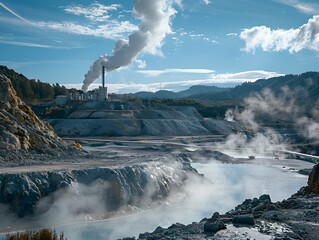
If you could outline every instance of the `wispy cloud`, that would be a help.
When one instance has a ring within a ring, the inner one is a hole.
[[[29,47],[42,48],[66,48],[64,47],[53,46],[51,45],[41,44],[26,42],[11,41],[5,40],[1,40],[0,38],[0,43],[5,44],[19,46]]]
[[[33,25],[33,22],[30,21],[21,16],[11,9],[4,4],[0,2],[0,6],[2,7],[16,17],[21,20],[29,24]]]
[[[186,31],[182,28],[180,29],[178,29],[174,38],[176,38],[173,40],[177,43],[181,43],[182,41],[178,38],[186,37],[188,37],[193,40],[199,39],[197,40],[202,40],[213,43],[217,44],[218,42],[210,37],[209,37],[202,33],[197,33],[193,31]]]
[[[29,24],[34,27],[38,27],[47,30],[52,30],[71,34],[92,36],[101,38],[110,39],[117,39],[126,37],[126,35],[138,29],[138,27],[128,21],[120,21],[116,18],[114,19],[110,19],[109,11],[113,11],[121,7],[121,5],[113,4],[108,6],[97,3],[94,3],[86,7],[77,5],[64,7],[64,11],[70,14],[78,15],[79,16],[83,16],[93,22],[93,24],[81,24],[76,22],[66,21],[34,21],[28,20],[23,17],[2,3],[0,5],[18,19],[18,21],[12,21],[5,18],[0,18],[0,21],[4,21],[10,24],[20,25],[21,21],[25,23]]]
[[[64,7],[64,11],[69,14],[77,15],[78,16],[82,16],[90,21],[92,23],[86,25],[73,22],[66,21],[56,22],[46,22],[42,21],[37,23],[40,27],[66,33],[91,36],[108,39],[113,39],[113,40],[126,37],[130,33],[139,29],[137,26],[125,20],[121,21],[117,18],[111,19],[110,11],[116,11],[123,6],[119,4],[104,5],[96,2],[88,6],[78,5],[71,5]]]
[[[202,0],[200,1],[206,5],[210,4],[212,2],[209,0]]]
[[[0,65],[5,65],[9,67],[14,69],[23,68],[35,65],[41,65],[45,64],[52,65],[50,64],[63,65],[69,65],[73,67],[74,66],[85,63],[86,65],[87,61],[88,60],[70,59],[59,59],[57,60],[50,60],[22,61],[8,61],[4,60],[0,61]]]
[[[315,3],[309,3],[303,2],[299,0],[273,0],[273,1],[281,3],[292,7],[296,9],[301,12],[308,14],[318,14],[319,12],[319,5]]]
[[[32,38],[20,37],[8,35],[9,36],[0,36],[0,44],[12,45],[17,46],[29,47],[36,48],[60,49],[74,49],[87,48],[91,46],[86,45],[86,46],[75,43],[70,43],[66,44],[61,41],[57,40],[53,40],[48,43],[40,43],[36,38]]]
[[[66,13],[73,14],[79,16],[83,16],[87,19],[94,22],[102,22],[106,21],[111,17],[109,14],[110,11],[115,11],[122,7],[122,5],[118,4],[104,5],[96,2],[89,5],[91,6],[86,7],[82,5],[70,5],[65,7],[64,10]]]
[[[136,30],[137,30],[137,26],[132,24],[127,21],[120,21],[122,22],[114,21],[110,21],[110,22],[102,24],[96,27],[93,27],[88,25],[84,25],[72,22],[37,22],[38,26],[43,28],[72,34],[92,36],[101,38],[110,39],[117,39],[122,38],[126,35]]]
[[[185,80],[170,82],[144,83],[138,83],[116,84],[108,84],[108,88],[110,92],[119,93],[132,93],[140,91],[149,91],[153,92],[157,91],[161,89],[165,89],[175,91],[180,91],[185,89],[193,85],[209,85],[220,84],[235,83],[239,84],[245,82],[253,82],[259,79],[265,79],[269,78],[284,75],[275,72],[271,72],[260,70],[254,70],[248,71],[235,73],[213,74],[208,78],[204,79],[192,80]],[[64,84],[66,87],[71,88],[81,89],[82,83],[77,84]],[[100,84],[90,84],[90,90],[100,87]]]
[[[246,46],[241,50],[248,52],[255,52],[256,48],[260,48],[264,51],[288,51],[291,53],[298,52],[305,49],[316,51],[319,52],[319,15],[311,17],[307,23],[296,29],[279,29],[273,30],[265,26],[256,26],[252,28],[243,30],[239,36],[246,42]]]
[[[186,73],[203,74],[210,74],[214,72],[214,70],[206,69],[165,69],[161,70],[138,70],[137,72],[145,75],[151,77],[156,77],[163,74],[172,73]]]

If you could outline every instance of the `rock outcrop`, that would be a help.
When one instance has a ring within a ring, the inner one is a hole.
[[[68,147],[55,133],[52,127],[48,123],[41,121],[27,105],[16,95],[16,91],[14,90],[10,80],[3,75],[0,75],[0,151],[22,150],[29,151],[33,150],[42,153],[50,153],[50,151],[59,150],[66,150]],[[5,156],[1,157],[5,159]]]
[[[306,188],[307,193],[312,193],[319,194],[319,164],[318,164],[314,166],[309,176],[308,181],[308,185],[307,190]]]
[[[177,164],[155,162],[116,168],[105,167],[86,169],[55,171],[29,172],[16,174],[0,174],[0,203],[9,207],[10,212],[14,213],[21,217],[32,214],[36,211],[46,212],[52,206],[57,207],[56,199],[72,197],[72,191],[76,196],[76,201],[79,202],[94,198],[99,199],[99,203],[103,205],[104,212],[99,212],[100,216],[129,206],[132,207],[146,208],[159,201],[164,201],[173,191],[180,192],[184,182],[190,175],[200,177],[195,169],[191,168],[189,164],[175,163]],[[76,208],[77,203],[73,203],[73,209],[76,214],[80,214],[83,212],[90,214],[90,209],[96,207],[88,205]],[[36,208],[42,199],[48,195],[50,204],[43,204],[45,207]]]
[[[123,238],[123,240],[172,239],[193,239],[197,240],[204,239],[210,239],[214,240],[222,239],[226,240],[235,239],[309,239],[314,240],[318,239],[318,234],[319,228],[318,224],[319,218],[319,195],[300,196],[295,195],[288,199],[275,203],[262,199],[268,195],[264,195],[259,198],[247,199],[233,210],[222,215],[215,213],[212,217],[203,219],[199,222],[195,222],[185,225],[178,223],[166,228],[157,227],[155,231],[151,233],[143,233],[136,237]]]
[[[276,203],[272,202],[270,196],[266,194],[254,199],[247,199],[241,204],[237,206],[232,210],[222,215],[215,212],[211,218],[205,218],[198,222],[194,222],[188,225],[177,223],[167,228],[157,227],[155,231],[150,233],[149,232],[140,234],[137,238],[133,237],[123,238],[123,240],[170,239],[234,239],[303,239],[318,240],[319,224],[319,164],[314,166],[308,180],[308,186],[301,188],[298,192],[287,199]]]

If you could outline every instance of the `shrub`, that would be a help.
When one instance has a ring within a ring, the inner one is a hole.
[[[55,230],[45,228],[37,231],[31,231],[21,232],[23,233],[17,232],[16,234],[10,235],[12,234],[7,234],[5,240],[67,240],[65,237],[63,231],[58,237],[58,235]]]

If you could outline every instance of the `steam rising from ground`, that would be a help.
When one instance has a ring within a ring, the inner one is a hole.
[[[128,40],[118,40],[111,56],[107,55],[102,56],[95,61],[86,75],[83,83],[82,90],[87,91],[90,84],[92,83],[101,76],[101,70],[103,65],[108,72],[127,66],[142,52],[147,52],[153,54],[161,54],[160,48],[166,35],[172,33],[170,22],[171,17],[175,15],[176,11],[172,6],[174,2],[179,2],[175,0],[133,0],[134,7],[133,12],[134,17],[141,20],[138,31],[135,32],[128,36]]]
[[[269,166],[248,164],[238,165],[222,164],[218,163],[198,165],[199,172],[204,173],[209,180],[203,180],[193,175],[188,175],[188,180],[183,184],[179,183],[182,189],[172,189],[166,201],[161,201],[162,206],[152,205],[152,196],[158,185],[150,184],[143,198],[137,197],[133,202],[147,210],[136,214],[139,209],[128,203],[117,211],[117,215],[122,212],[125,217],[88,224],[84,224],[65,226],[59,226],[58,229],[64,230],[68,239],[88,239],[92,238],[101,239],[114,239],[122,237],[135,235],[144,231],[152,231],[159,225],[166,227],[175,222],[189,223],[210,215],[215,211],[224,212],[232,208],[247,198],[255,197],[265,193],[270,194],[273,201],[280,200],[289,196],[306,183],[306,177],[295,174],[291,177],[290,173],[282,171],[279,161],[273,161]],[[229,120],[242,122],[253,134],[249,135],[242,133],[232,134],[226,139],[225,143],[217,144],[217,147],[224,149],[227,153],[231,151],[244,155],[267,156],[273,152],[285,149],[284,139],[276,131],[277,120],[289,124],[297,128],[304,137],[310,140],[319,140],[319,106],[318,102],[307,106],[299,100],[301,95],[307,94],[304,89],[292,89],[285,87],[276,93],[266,89],[260,93],[255,94],[245,100],[245,110],[241,112],[237,109],[229,110],[226,115]],[[106,212],[108,207],[104,205],[105,199],[104,191],[110,187],[108,182],[98,181],[89,186],[75,184],[70,188],[56,193],[42,200],[38,206],[37,218],[30,217],[20,221],[21,225],[30,223],[39,226],[41,222],[52,226],[58,223],[89,220]],[[182,180],[174,174],[179,165],[173,164],[161,169],[157,167],[148,169],[148,173],[151,183],[164,176],[171,182]],[[5,224],[17,223],[15,219],[0,206],[0,219],[6,219]],[[302,163],[302,168],[311,167],[311,163]],[[173,156],[169,162],[176,162]],[[127,216],[130,210],[133,215]],[[264,123],[270,123],[265,128]]]
[[[308,92],[302,88],[291,89],[286,86],[275,93],[269,89],[265,89],[259,93],[255,93],[244,100],[245,106],[245,110],[240,112],[238,109],[229,109],[226,113],[226,119],[230,121],[237,121],[244,125],[249,130],[256,133],[253,137],[248,137],[242,133],[229,135],[225,144],[219,146],[227,149],[245,149],[247,154],[257,155],[261,155],[265,156],[271,152],[285,149],[284,139],[277,131],[287,131],[288,134],[292,133],[303,137],[307,140],[319,140],[319,103],[303,102],[303,99],[307,99]],[[306,83],[311,85],[311,79]]]
[[[95,213],[100,214],[106,209],[101,202],[103,198],[103,189],[108,187],[108,183],[97,182],[90,186],[74,185],[70,188],[57,193],[41,202],[43,209],[45,204],[50,204],[49,211],[33,219],[29,218],[22,220],[15,219],[11,222],[16,224],[24,221],[26,226],[31,223],[41,226],[43,224],[54,226],[61,224],[55,228],[59,231],[64,231],[67,238],[71,240],[92,239],[115,239],[127,236],[133,236],[145,231],[152,231],[158,226],[167,227],[176,222],[187,224],[212,215],[216,211],[223,213],[230,210],[247,198],[259,196],[265,193],[270,194],[273,201],[280,200],[289,196],[297,189],[306,183],[306,177],[296,174],[291,174],[273,166],[273,162],[264,165],[240,164],[233,165],[214,162],[210,164],[193,164],[201,172],[209,179],[204,181],[192,174],[180,190],[173,190],[167,201],[160,206],[153,206],[147,210],[131,212],[132,216],[126,214],[130,213],[127,208],[119,209],[117,218],[95,222],[85,222],[74,224],[62,224],[66,222],[74,222],[87,219]],[[153,177],[157,177],[162,173],[154,168],[151,172],[158,174]],[[1,222],[2,226],[9,221],[9,215],[5,215],[6,222]],[[150,202],[145,198],[145,204]],[[170,169],[166,169],[169,176]]]
[[[182,164],[175,161],[170,161],[169,163],[149,163],[143,167],[134,170],[134,168],[127,169],[128,167],[122,171],[113,172],[113,181],[106,181],[100,178],[88,185],[81,184],[77,182],[73,182],[71,186],[59,190],[45,197],[41,198],[37,205],[33,216],[28,216],[22,219],[18,219],[6,209],[6,207],[0,204],[0,218],[7,220],[0,223],[0,231],[7,226],[13,227],[34,228],[53,226],[75,222],[108,218],[117,215],[128,214],[137,210],[152,208],[169,201],[178,201],[181,196],[181,189],[186,179],[194,174],[191,172],[187,173],[182,168]],[[30,184],[34,184],[33,179],[30,179]],[[95,174],[99,174],[98,170]],[[168,159],[163,159],[164,162]]]
[[[217,144],[217,148],[227,154],[231,155],[235,157],[246,157],[250,156],[259,157],[263,157],[280,156],[282,155],[280,151],[285,150],[287,146],[283,142],[281,135],[270,129],[262,133],[257,133],[252,137],[248,137],[245,133],[232,134],[227,137],[224,143]]]
[[[247,198],[255,197],[265,193],[269,193],[274,201],[280,200],[289,196],[299,187],[305,184],[307,177],[282,171],[280,168],[247,164],[241,165],[235,165],[216,163],[211,164],[194,164],[200,173],[204,173],[212,182],[208,181],[202,181],[196,177],[190,177],[183,187],[184,198],[180,191],[173,191],[169,200],[166,204],[129,215],[125,215],[118,218],[96,222],[84,222],[76,224],[57,226],[57,231],[65,231],[66,237],[71,240],[75,239],[79,240],[84,239],[116,239],[121,237],[137,235],[142,232],[147,231],[152,231],[158,226],[167,227],[176,222],[187,224],[193,221],[198,221],[204,217],[210,217],[215,210],[223,213],[230,210]],[[51,207],[50,214],[42,217],[41,221],[49,224],[48,220],[54,220],[59,221],[64,216],[63,212],[58,211],[54,215],[54,211],[59,209],[71,213],[74,208],[70,205],[85,206],[85,203],[92,204],[96,203],[94,191],[90,192],[89,187],[81,192],[88,194],[80,197],[72,197],[74,190],[70,190],[60,195],[61,200]],[[103,211],[97,204],[95,211]],[[177,197],[183,197],[184,201],[178,201]],[[88,202],[86,198],[92,198]],[[119,211],[124,213],[124,209]]]

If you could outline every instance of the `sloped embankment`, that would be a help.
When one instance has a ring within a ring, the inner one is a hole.
[[[241,130],[238,124],[221,120],[205,119],[197,112],[195,108],[189,107],[170,107],[162,104],[150,105],[139,103],[135,103],[123,101],[110,101],[101,103],[83,103],[76,107],[67,115],[60,119],[47,119],[54,128],[57,133],[61,136],[153,136],[175,136],[198,135],[221,134],[227,134]]]

